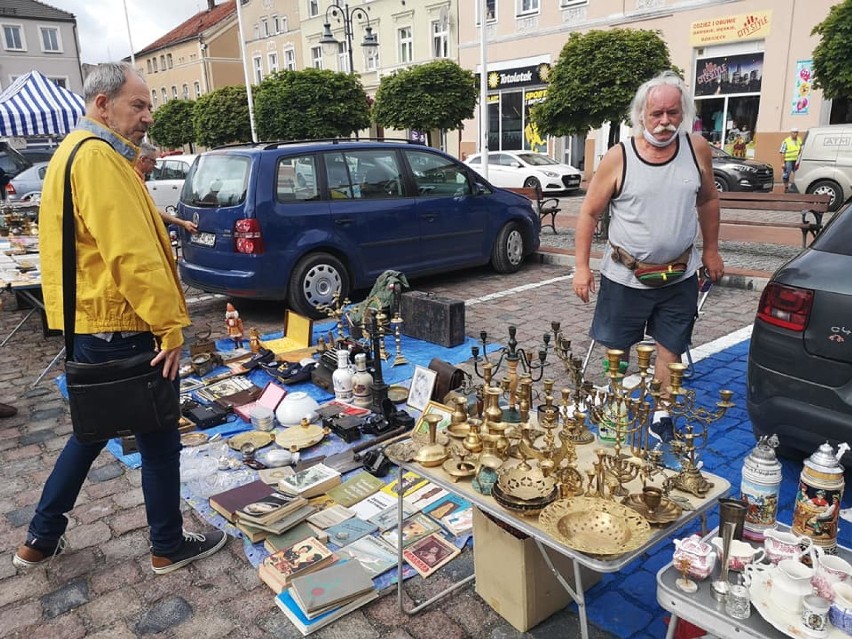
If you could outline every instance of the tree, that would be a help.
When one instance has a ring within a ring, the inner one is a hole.
[[[833,6],[824,20],[813,28],[811,35],[819,35],[821,39],[813,51],[814,87],[822,89],[826,99],[852,99],[852,51],[849,43],[852,32],[852,0],[846,0],[841,3]]]
[[[608,31],[591,31],[584,34],[571,33],[552,70],[545,100],[532,109],[532,118],[541,133],[558,136],[587,133],[589,129],[597,128],[608,121],[619,123],[627,119],[630,103],[640,85],[664,70],[672,69],[668,48],[656,30],[613,29]]]
[[[193,127],[196,139],[199,144],[212,147],[235,142],[248,142],[252,140],[248,105],[246,95],[246,90],[244,86],[230,86],[218,89],[202,96],[196,101],[193,110]]]
[[[372,119],[380,126],[403,130],[410,129],[428,133],[434,129],[446,130],[462,129],[464,120],[474,117],[478,93],[474,74],[450,60],[438,60],[401,70],[383,78],[376,93]]]
[[[193,128],[193,116],[194,102],[189,100],[171,100],[158,108],[153,115],[154,122],[149,131],[150,137],[160,145],[169,148],[175,148],[195,142],[195,136]]]
[[[264,139],[275,139],[288,140],[345,137],[370,126],[368,101],[359,78],[353,74],[310,68],[299,71],[282,71],[271,75],[262,81],[255,90],[255,110],[259,138]]]

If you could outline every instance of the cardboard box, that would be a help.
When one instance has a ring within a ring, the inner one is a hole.
[[[499,614],[520,632],[525,632],[573,602],[572,598],[548,568],[534,540],[525,534],[507,526],[508,531],[474,506],[473,521],[475,587],[476,593]],[[550,559],[567,583],[574,588],[574,575],[573,560],[552,550],[548,550]],[[601,575],[582,565],[581,572],[584,591],[600,581]]]

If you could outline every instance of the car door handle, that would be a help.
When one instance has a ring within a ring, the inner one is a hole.
[[[428,213],[421,215],[421,218],[429,222],[434,222],[437,217],[437,215],[433,213]]]
[[[354,218],[336,218],[334,221],[335,224],[340,225],[348,225],[353,223],[354,222]]]

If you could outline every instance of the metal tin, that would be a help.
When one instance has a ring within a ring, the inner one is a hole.
[[[776,435],[760,437],[757,445],[743,462],[740,499],[748,504],[742,536],[748,539],[760,541],[764,539],[764,530],[775,528],[782,475],[782,467],[776,456],[775,449],[779,442]]]
[[[849,449],[849,445],[845,443],[840,444],[836,452],[829,443],[825,441],[815,453],[805,460],[795,500],[792,530],[793,534],[808,536],[814,544],[829,553],[835,552],[840,506],[844,489],[844,470],[839,461],[845,451]]]

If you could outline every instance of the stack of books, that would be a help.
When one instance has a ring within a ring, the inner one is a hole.
[[[290,590],[291,596],[308,619],[314,619],[370,594],[376,594],[372,579],[358,561],[346,561],[306,575],[294,578]]]
[[[261,579],[266,584],[277,594],[285,590],[293,578],[319,570],[337,561],[338,557],[327,548],[324,544],[314,537],[310,537],[297,542],[291,546],[273,553],[261,562],[258,572]]]
[[[323,494],[341,483],[341,473],[323,464],[319,463],[292,475],[279,480],[278,490],[286,494],[308,498]]]
[[[234,513],[235,525],[254,543],[263,540],[270,534],[280,534],[302,522],[308,517],[315,513],[315,508],[309,505],[306,499],[299,497],[289,496],[276,491],[269,495],[246,505]]]

